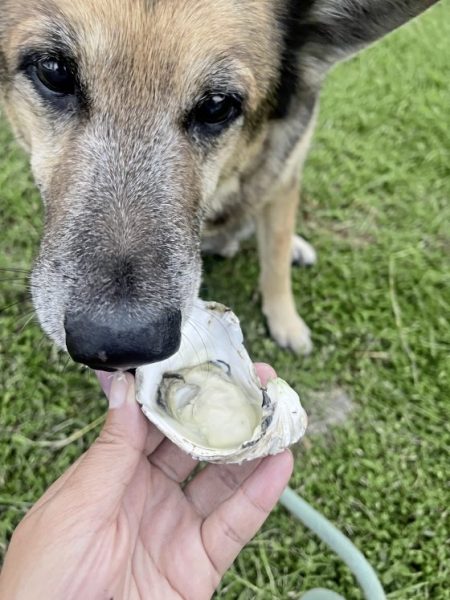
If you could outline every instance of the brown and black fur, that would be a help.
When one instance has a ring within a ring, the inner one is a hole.
[[[260,258],[263,307],[271,333],[279,344],[304,354],[311,350],[310,332],[297,313],[291,289],[290,271],[292,258],[312,263],[314,250],[294,233],[301,170],[313,132],[321,85],[330,68],[430,7],[436,0],[77,0],[0,0],[0,88],[7,114],[20,141],[30,153],[32,169],[46,208],[45,230],[32,278],[33,299],[43,328],[60,346],[65,347],[64,323],[68,313],[114,320],[118,305],[125,306],[131,321],[170,311],[180,311],[182,320],[187,320],[201,280],[201,250],[229,255],[237,251],[241,239],[256,231]],[[76,91],[68,102],[44,99],[29,78],[30,60],[44,54],[66,60],[76,76]],[[218,134],[206,133],[191,117],[203,97],[216,93],[233,95],[241,101],[242,113]]]

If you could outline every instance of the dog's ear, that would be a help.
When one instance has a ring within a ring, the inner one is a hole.
[[[290,4],[286,25],[295,29],[289,33],[292,43],[297,43],[305,55],[314,58],[326,68],[360,50],[413,18],[437,2],[439,0],[289,0]],[[299,55],[301,62],[303,56]]]
[[[318,87],[327,71],[336,63],[349,57],[413,18],[437,2],[439,0],[286,0],[285,10],[280,20],[284,36],[283,63],[279,90],[280,98],[283,91],[285,98],[303,84],[305,88],[311,90]]]

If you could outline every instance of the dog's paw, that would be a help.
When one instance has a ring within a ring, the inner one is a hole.
[[[221,248],[219,255],[224,258],[232,258],[236,256],[240,249],[240,242],[236,239],[232,239],[225,245]]]
[[[311,339],[311,334],[310,330],[301,317],[294,311],[286,311],[278,310],[272,314],[266,314],[268,325],[272,338],[277,342],[280,347],[293,350],[296,354],[303,355],[307,355],[311,353],[313,346]]]
[[[232,258],[239,252],[240,246],[240,241],[235,238],[228,238],[223,236],[212,237],[202,240],[202,254],[209,255],[218,256],[222,258]]]
[[[311,244],[310,244],[300,236],[294,235],[292,239],[292,264],[298,266],[311,266],[315,264],[317,260],[317,255],[315,250]]]

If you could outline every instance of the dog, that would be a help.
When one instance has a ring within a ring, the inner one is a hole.
[[[259,255],[262,306],[272,337],[282,346],[306,355],[312,347],[309,329],[297,313],[291,289],[291,262],[313,263],[315,250],[294,232],[301,172],[313,134],[321,86],[330,68],[429,8],[437,0],[76,0],[0,0],[0,93],[5,111],[19,140],[30,154],[32,171],[45,207],[45,225],[40,250],[31,275],[32,298],[43,330],[76,361],[100,370],[130,369],[169,357],[179,348],[182,325],[188,319],[201,282],[201,251],[232,256],[246,237],[256,232]]]

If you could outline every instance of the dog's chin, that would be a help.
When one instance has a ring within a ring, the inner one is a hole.
[[[41,321],[40,323],[42,329],[47,336],[59,350],[65,353],[68,353],[66,343],[66,337],[64,328],[62,325],[58,329],[52,328],[47,325]]]

